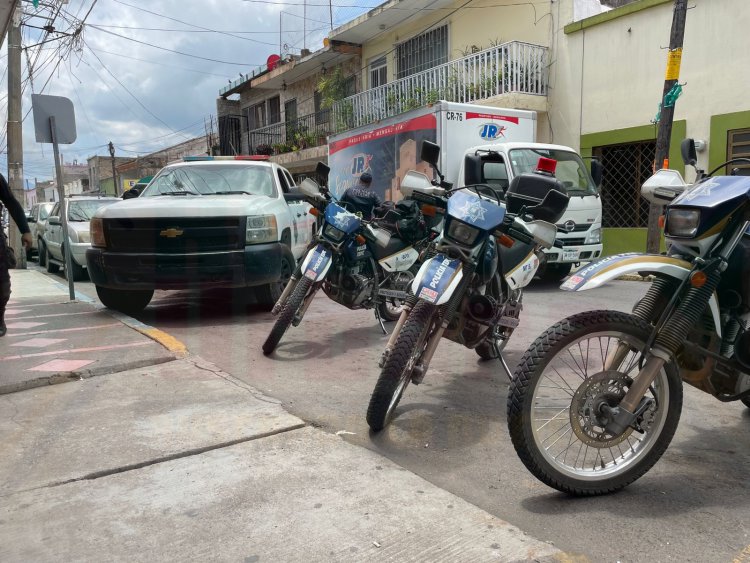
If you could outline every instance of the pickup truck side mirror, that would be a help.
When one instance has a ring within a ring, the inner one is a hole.
[[[327,178],[330,171],[330,167],[326,165],[326,164],[322,162],[318,162],[316,166],[316,173],[320,176],[326,178]]]
[[[304,201],[305,195],[301,192],[299,188],[295,187],[291,187],[288,192],[283,194],[285,201],[290,202]]]
[[[61,221],[59,216],[49,216],[47,222],[50,225],[61,225]]]
[[[603,165],[597,160],[591,160],[591,175],[594,182],[597,187],[601,188],[602,181],[603,177]]]
[[[138,197],[140,194],[139,188],[134,187],[122,193],[122,199],[129,199]]]

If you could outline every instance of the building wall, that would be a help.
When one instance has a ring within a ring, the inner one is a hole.
[[[554,88],[550,96],[551,122],[556,134],[570,136],[571,142],[583,135],[647,126],[655,119],[663,89],[667,55],[674,4],[671,0],[642,0],[569,27],[559,39],[554,72]],[[679,83],[685,83],[682,95],[676,102],[674,120],[686,122],[685,135],[708,142],[708,150],[698,154],[699,166],[709,168],[709,159],[718,164],[724,159],[727,129],[750,127],[750,100],[747,96],[746,63],[742,55],[748,49],[746,30],[750,24],[750,11],[745,0],[693,0],[687,14]],[[681,157],[671,152],[672,161]]]
[[[472,47],[479,50],[488,48],[495,44],[516,40],[547,46],[549,37],[549,33],[546,15],[549,9],[547,5],[530,3],[522,5],[513,0],[477,0],[464,8],[465,1],[458,1],[444,9],[425,14],[421,11],[405,19],[401,25],[386,30],[380,35],[363,45],[362,66],[367,67],[372,60],[386,54],[388,67],[388,81],[396,80],[395,47],[399,44],[428,30],[447,24],[449,28],[449,60],[460,58],[472,52]],[[364,76],[365,87],[369,88],[369,74],[365,69]],[[535,24],[536,19],[541,21]]]

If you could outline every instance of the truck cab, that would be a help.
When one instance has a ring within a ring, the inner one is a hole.
[[[502,143],[479,145],[467,149],[464,154],[479,155],[482,161],[481,182],[491,185],[504,193],[515,176],[534,171],[540,156],[557,160],[556,176],[566,188],[570,199],[566,213],[557,224],[557,239],[564,247],[545,250],[546,260],[541,274],[547,279],[558,280],[568,275],[574,265],[601,257],[603,248],[601,240],[602,226],[602,207],[598,186],[586,168],[581,158],[572,148],[559,145],[536,143],[507,142]],[[466,185],[466,171],[462,160],[458,175],[458,186]]]

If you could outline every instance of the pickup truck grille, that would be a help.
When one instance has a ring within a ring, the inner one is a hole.
[[[104,221],[105,234],[109,251],[117,252],[177,254],[211,252],[243,249],[245,245],[245,217],[205,217],[203,218],[186,218],[108,219]]]

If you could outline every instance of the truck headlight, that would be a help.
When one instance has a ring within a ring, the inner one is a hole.
[[[273,242],[278,241],[278,231],[275,215],[263,215],[261,216],[251,216],[247,217],[246,226],[246,244],[255,244]]]
[[[585,244],[597,244],[601,242],[601,238],[602,232],[601,228],[596,228],[590,230],[587,235],[585,240]]]
[[[453,219],[449,223],[446,235],[448,238],[452,239],[461,244],[471,246],[476,239],[479,233],[478,229],[460,221]]]
[[[106,243],[103,225],[103,219],[99,217],[95,217],[90,220],[89,235],[89,239],[92,247],[97,247],[106,248]]]
[[[678,209],[669,209],[666,216],[665,235],[684,238],[692,238],[697,232],[700,221],[700,210]]]
[[[90,236],[90,231],[74,231],[71,237],[71,242],[84,243],[89,243],[91,239]]]

